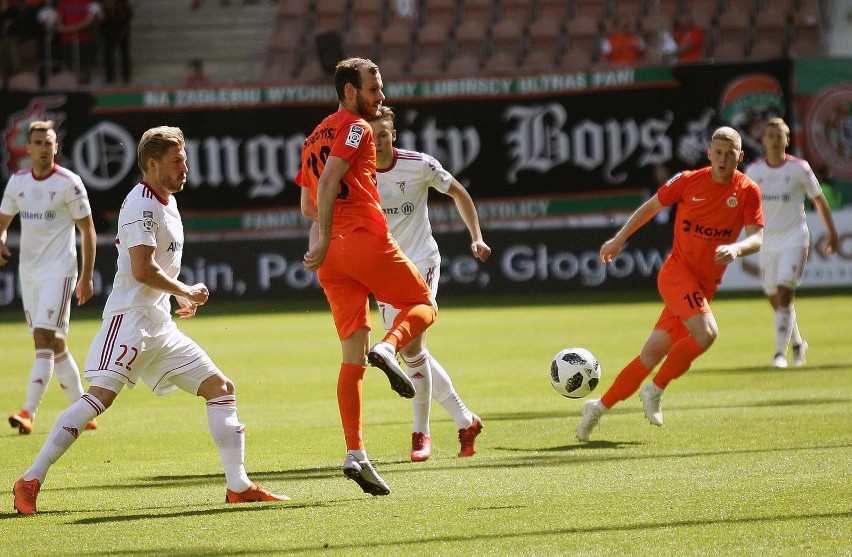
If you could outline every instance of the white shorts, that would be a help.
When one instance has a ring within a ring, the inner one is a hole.
[[[131,312],[106,318],[91,345],[86,362],[84,377],[91,382],[98,377],[120,382],[130,388],[134,387],[140,377],[157,395],[164,395],[179,388],[195,396],[202,382],[209,377],[221,373],[204,350],[194,341],[178,329],[174,321],[162,322],[152,321],[139,312]]]
[[[808,254],[808,246],[774,251],[759,251],[763,291],[768,295],[773,295],[777,293],[779,285],[795,290],[801,284],[804,268]]]
[[[432,293],[432,303],[437,307],[436,299],[440,276],[440,265],[426,267],[424,266],[417,266],[418,270],[426,283],[429,287]],[[392,306],[381,301],[377,300],[378,309],[384,324],[385,332],[389,331],[393,324],[394,320],[400,311]]]
[[[36,328],[55,331],[57,337],[63,338],[68,336],[71,304],[71,299],[74,293],[76,277],[65,277],[36,281],[21,281],[23,306],[28,327],[31,333]]]

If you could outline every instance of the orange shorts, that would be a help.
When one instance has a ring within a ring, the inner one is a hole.
[[[683,322],[700,313],[708,313],[712,311],[709,304],[715,293],[715,288],[709,292],[692,273],[680,265],[667,261],[660,270],[657,280],[658,290],[665,303],[665,307],[654,328],[668,331],[673,341],[683,338],[689,333]]]
[[[369,294],[373,293],[375,297],[400,309],[421,304],[432,305],[431,292],[414,265],[403,253],[390,235],[379,236],[362,228],[333,238],[325,260],[318,271],[318,278],[328,300],[340,340],[348,338],[360,327],[370,328],[369,309]]]

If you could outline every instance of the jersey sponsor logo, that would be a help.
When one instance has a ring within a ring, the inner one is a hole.
[[[33,220],[43,220],[45,216],[41,213],[26,211],[20,211],[20,215],[22,219]]]
[[[364,129],[356,125],[352,125],[347,135],[345,142],[346,145],[353,148],[357,148],[360,144],[361,141],[364,134]]]
[[[733,230],[707,226],[693,222],[687,219],[684,219],[682,228],[683,232],[691,233],[694,236],[698,236],[707,239],[729,239],[733,237]]]
[[[56,214],[53,210],[49,210],[44,213],[44,217],[46,221],[52,221],[56,218]]]
[[[411,214],[414,210],[415,207],[413,203],[409,202],[407,202],[402,205],[402,213],[406,215]]]
[[[381,210],[383,210],[384,214],[399,214],[399,208],[397,207],[385,207]]]
[[[166,251],[173,252],[177,252],[182,251],[183,242],[179,242],[173,241],[174,242],[170,242],[169,246]]]

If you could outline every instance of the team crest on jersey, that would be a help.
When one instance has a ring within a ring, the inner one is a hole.
[[[737,206],[738,205],[738,201],[736,197],[732,196],[726,200],[727,205],[731,208],[733,208]]]
[[[406,182],[405,180],[399,180],[396,182],[399,189],[401,193],[404,193]]]
[[[56,193],[55,191],[50,191],[49,193],[49,197],[51,202],[54,200]]]
[[[356,148],[359,146],[364,133],[364,129],[356,125],[352,125],[347,135],[345,143],[348,147]]]
[[[74,191],[75,195],[79,195],[83,192],[82,191],[80,187],[75,185],[74,187]]]

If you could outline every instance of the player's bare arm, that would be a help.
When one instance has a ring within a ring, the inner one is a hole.
[[[11,256],[11,251],[6,247],[7,233],[8,228],[11,223],[13,216],[0,213],[0,266],[4,266],[8,261]]]
[[[657,195],[655,195],[644,203],[629,217],[627,221],[614,237],[606,241],[602,246],[600,250],[600,260],[606,263],[611,262],[615,256],[619,254],[623,245],[630,236],[650,220],[663,206]]]
[[[834,223],[830,207],[824,195],[821,195],[812,200],[816,211],[819,215],[825,227],[827,234],[825,243],[820,246],[820,250],[827,255],[836,253],[839,247],[839,236]]]
[[[483,262],[487,261],[491,254],[491,249],[483,240],[478,217],[475,205],[469,193],[454,177],[447,193],[453,199],[461,217],[467,228],[471,237],[471,248],[472,252],[476,258]]]
[[[333,156],[329,156],[324,167],[317,186],[317,208],[318,236],[316,242],[304,256],[304,265],[306,270],[311,271],[317,270],[324,261],[330,244],[333,212],[341,180],[350,167],[348,160]]]
[[[92,216],[89,215],[81,219],[76,220],[75,224],[81,235],[81,265],[79,277],[75,290],[78,305],[82,305],[92,298],[93,294],[93,278],[95,257],[97,238]]]
[[[749,255],[757,252],[761,249],[763,241],[763,226],[754,224],[745,226],[746,233],[746,237],[741,241],[731,244],[722,245],[716,248],[715,257],[715,263],[718,265],[727,265],[734,261],[737,257]]]
[[[131,264],[131,269],[134,279],[147,286],[185,299],[197,305],[202,305],[207,302],[209,295],[207,287],[202,283],[188,285],[167,275],[154,258],[155,248],[151,246],[140,245],[129,248]]]

